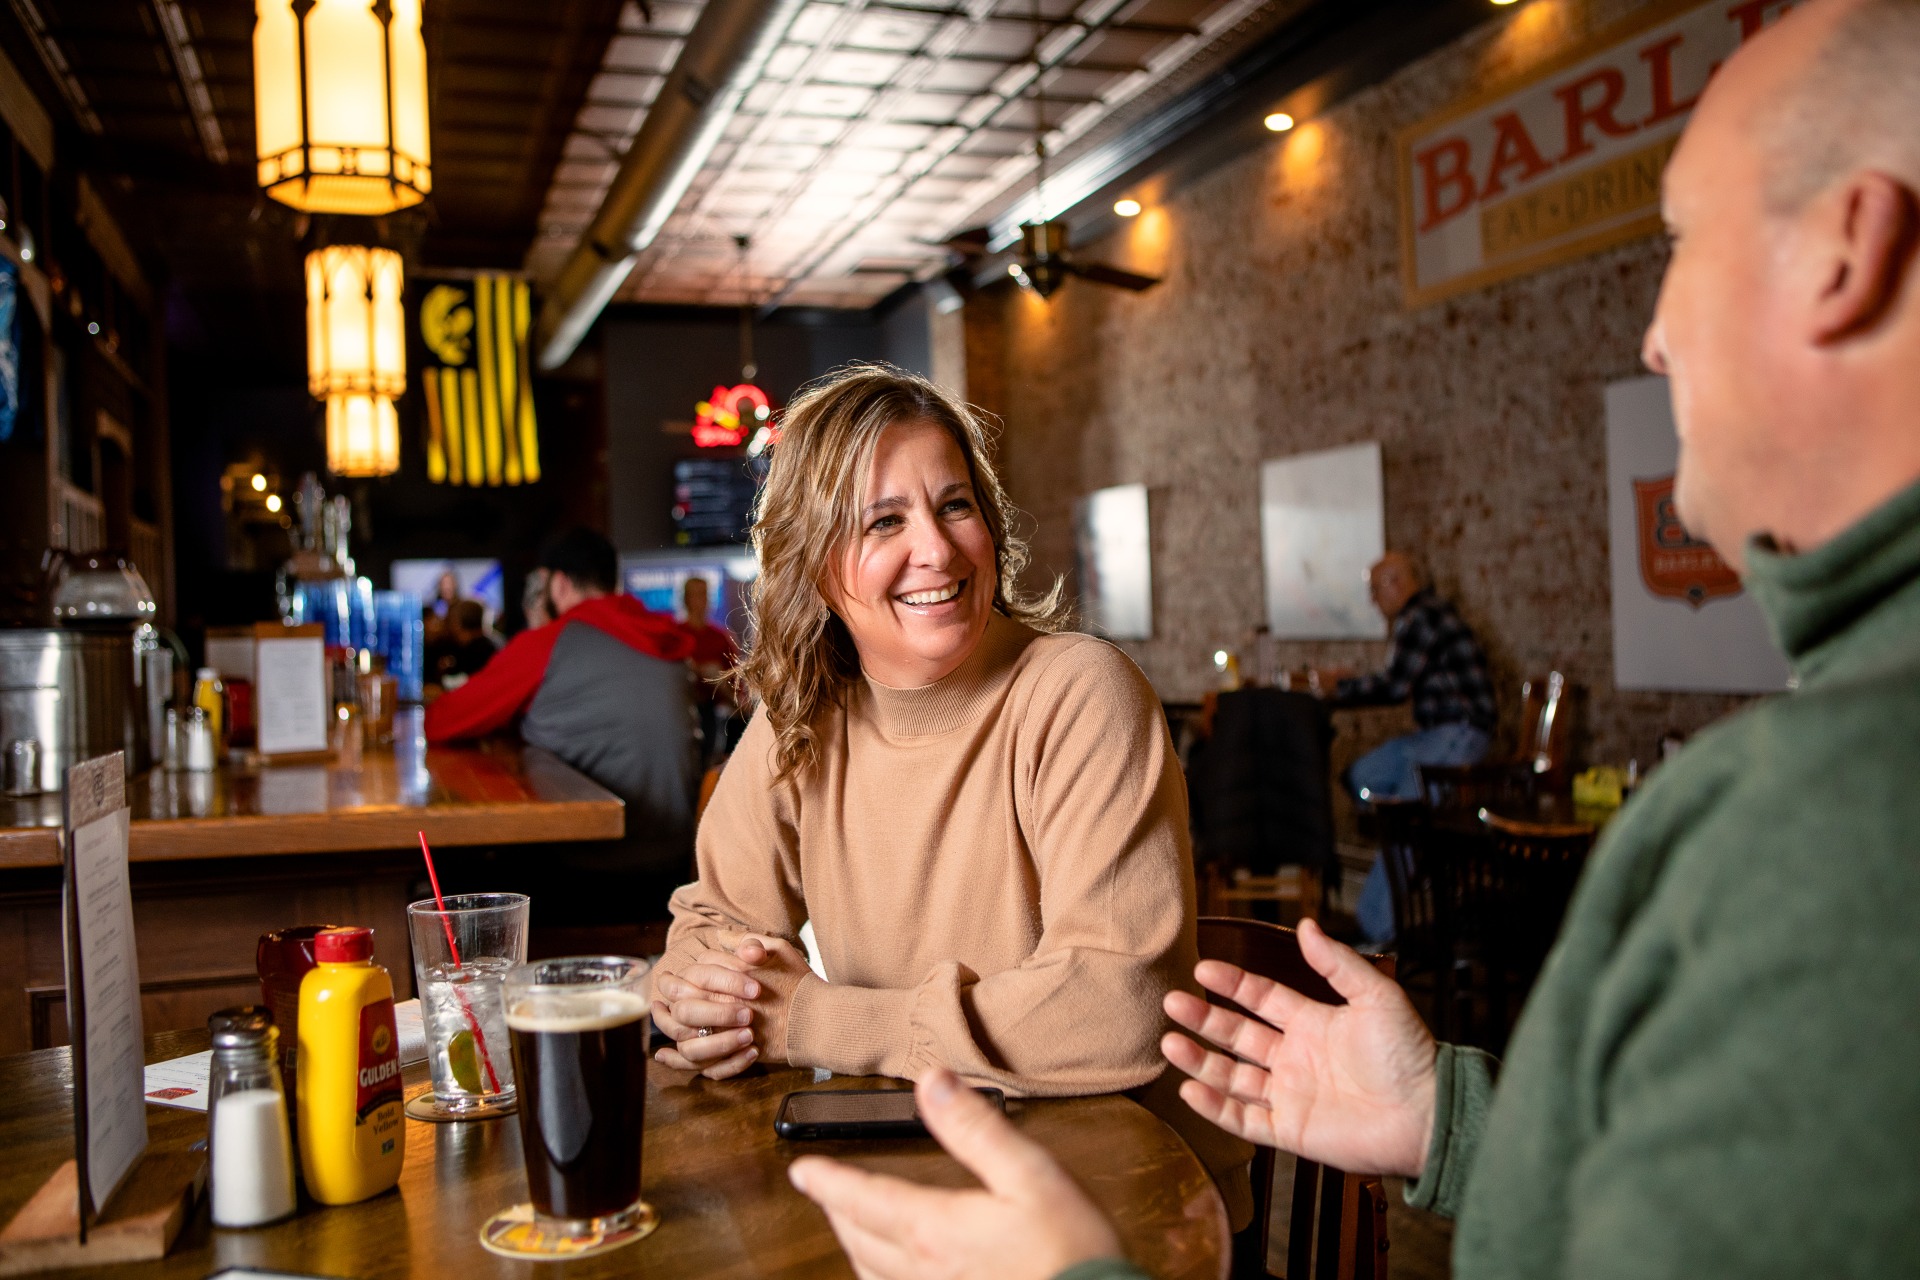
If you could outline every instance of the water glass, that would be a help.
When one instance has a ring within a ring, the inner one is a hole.
[[[410,1104],[407,1113],[417,1119],[442,1120],[487,1118],[512,1112],[516,1090],[502,994],[502,977],[525,960],[529,899],[521,894],[466,894],[446,896],[443,907],[434,900],[415,902],[407,909],[433,1089]]]

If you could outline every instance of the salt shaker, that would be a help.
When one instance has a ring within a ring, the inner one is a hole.
[[[212,723],[205,709],[195,706],[187,709],[184,725],[185,749],[185,766],[188,771],[203,772],[212,771],[216,764],[216,742]]]
[[[217,1012],[209,1020],[213,1051],[209,1082],[212,1223],[222,1227],[250,1227],[277,1221],[295,1209],[293,1154],[285,1095],[277,1062],[278,1033],[269,1010],[260,1006],[241,1006]]]

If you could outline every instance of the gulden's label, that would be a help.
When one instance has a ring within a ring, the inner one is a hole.
[[[397,1106],[403,1102],[403,1085],[393,999],[387,998],[363,1006],[361,1010],[358,1043],[356,1094],[356,1124],[366,1125],[378,1109],[390,1103]]]

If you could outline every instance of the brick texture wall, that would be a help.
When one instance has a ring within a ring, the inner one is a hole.
[[[1143,481],[1151,490],[1155,638],[1126,646],[1167,700],[1193,699],[1211,685],[1213,649],[1243,646],[1262,616],[1257,469],[1263,459],[1377,439],[1384,448],[1388,545],[1415,552],[1480,635],[1491,656],[1510,738],[1523,675],[1560,668],[1576,686],[1575,753],[1583,761],[1650,761],[1664,731],[1690,732],[1740,705],[1738,697],[1622,692],[1613,688],[1605,476],[1604,384],[1642,373],[1637,351],[1657,295],[1665,249],[1651,239],[1411,312],[1402,303],[1394,141],[1396,130],[1552,54],[1640,7],[1631,0],[1535,0],[1257,151],[1233,161],[1084,251],[1166,279],[1141,295],[1071,281],[1048,303],[1004,285],[977,294],[966,310],[970,395],[1004,420],[1001,459],[1014,498],[1034,520],[1035,581],[1072,570],[1072,502],[1102,486]],[[1280,643],[1282,663],[1369,666],[1384,660],[1385,642]],[[1412,722],[1394,711],[1342,714],[1337,764]]]

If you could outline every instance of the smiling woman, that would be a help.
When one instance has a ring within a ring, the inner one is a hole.
[[[760,1061],[915,1079],[937,1064],[1017,1096],[1066,1096],[1136,1089],[1218,1171],[1245,1164],[1250,1148],[1197,1120],[1162,1079],[1160,999],[1173,987],[1190,988],[1195,955],[1194,892],[1184,786],[1157,697],[1125,654],[1096,638],[1060,632],[1057,595],[1029,602],[1012,586],[1025,559],[976,414],[922,378],[861,366],[809,391],[789,410],[757,517],[756,642],[742,670],[758,710],[716,789],[698,834],[698,880],[675,893],[668,949],[656,971],[654,1020],[676,1043],[661,1060],[723,1080]],[[811,920],[827,980],[811,972],[797,938]]]

